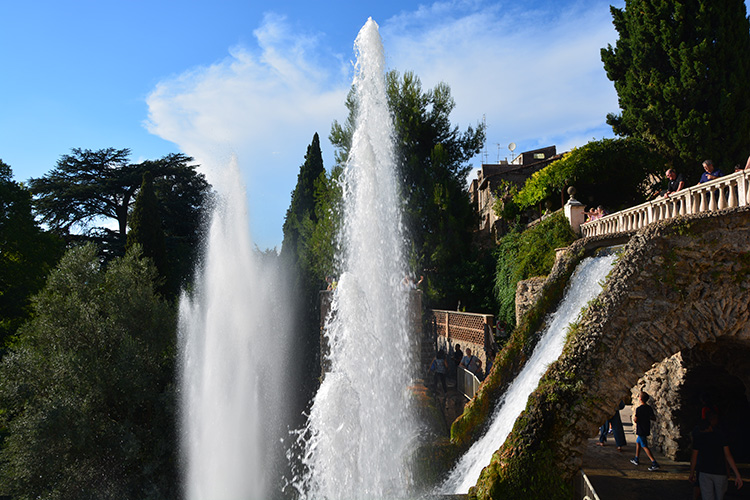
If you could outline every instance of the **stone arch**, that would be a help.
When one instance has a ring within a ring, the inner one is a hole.
[[[732,338],[721,337],[715,342],[700,344],[690,349],[683,350],[655,366],[638,381],[637,387],[645,389],[653,398],[653,406],[658,416],[652,432],[654,446],[670,459],[688,462],[691,452],[691,432],[699,422],[704,399],[718,409],[722,425],[732,444],[732,452],[737,461],[746,462],[750,457],[750,436],[745,429],[750,418],[750,343]]]
[[[580,466],[587,439],[595,434],[597,426],[612,414],[617,404],[653,365],[679,352],[723,339],[750,344],[750,211],[743,208],[670,220],[647,227],[633,235],[607,281],[605,289],[589,308],[575,329],[559,360],[551,365],[502,448],[496,453],[472,492],[477,498],[507,498],[520,490],[532,498],[566,497],[571,481]]]

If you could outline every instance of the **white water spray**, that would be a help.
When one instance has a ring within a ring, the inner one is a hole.
[[[190,500],[243,500],[270,498],[271,469],[281,452],[278,440],[283,398],[278,396],[286,381],[284,320],[288,315],[278,309],[282,301],[274,300],[273,291],[281,278],[261,267],[251,247],[245,192],[237,164],[234,159],[228,168],[210,180],[219,194],[210,225],[204,265],[198,274],[195,294],[183,296],[180,303],[180,334],[181,446],[185,464],[185,499]]]
[[[611,254],[599,257],[588,258],[581,262],[572,276],[564,297],[556,311],[552,314],[542,335],[531,357],[527,362],[521,372],[511,384],[497,406],[486,434],[477,441],[459,461],[441,488],[442,492],[448,494],[464,494],[477,483],[482,470],[490,463],[493,454],[501,447],[511,430],[517,418],[526,406],[528,398],[538,384],[549,364],[556,360],[562,352],[568,325],[577,319],[582,308],[600,293],[601,289],[600,283],[610,271],[616,255]]]
[[[393,147],[393,125],[387,104],[384,55],[377,24],[369,19],[354,42],[358,57],[354,85],[358,111],[351,149],[343,177],[343,224],[339,258],[343,272],[333,298],[332,313],[326,325],[325,335],[330,348],[330,372],[326,374],[312,406],[305,435],[303,464],[307,472],[294,484],[303,498],[335,500],[403,498],[409,494],[411,479],[408,461],[417,433],[408,393],[413,367],[407,324],[407,294],[398,288],[406,272],[400,205]]]

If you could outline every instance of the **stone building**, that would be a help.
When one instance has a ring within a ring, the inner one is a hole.
[[[523,152],[509,162],[503,159],[499,164],[483,164],[477,175],[477,179],[472,180],[470,187],[470,198],[475,211],[480,215],[480,222],[478,230],[486,236],[495,239],[504,233],[501,222],[496,215],[493,208],[496,200],[496,194],[504,182],[512,183],[520,188],[532,174],[540,170],[562,156],[557,154],[555,145],[544,148]]]

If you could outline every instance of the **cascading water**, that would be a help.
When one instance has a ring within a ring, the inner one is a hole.
[[[195,294],[182,296],[180,304],[180,379],[181,445],[185,467],[185,498],[189,500],[236,500],[269,498],[274,464],[284,456],[278,441],[282,431],[283,398],[278,397],[286,383],[287,368],[281,360],[287,359],[284,323],[289,314],[279,309],[283,301],[275,299],[273,292],[283,280],[272,270],[262,267],[252,249],[246,206],[246,195],[237,165],[234,159],[228,168],[209,179],[219,194],[212,216],[203,267],[198,271]]]
[[[303,498],[334,500],[402,498],[408,494],[411,482],[408,461],[417,433],[408,393],[413,367],[407,324],[407,296],[398,286],[406,271],[400,205],[393,150],[393,125],[387,104],[384,55],[377,25],[371,18],[361,30],[355,42],[357,58],[354,86],[357,102],[357,118],[350,151],[343,177],[343,225],[340,237],[340,267],[343,271],[333,298],[331,314],[324,329],[330,352],[330,367],[313,402],[307,427],[303,432],[303,464],[305,471],[293,484]]]
[[[547,325],[531,357],[525,365],[521,372],[511,384],[497,406],[486,434],[477,441],[460,460],[440,489],[445,494],[463,494],[476,484],[483,468],[489,465],[493,454],[501,447],[511,430],[517,418],[525,407],[529,396],[537,386],[549,364],[556,360],[562,352],[568,325],[577,319],[582,308],[600,293],[601,289],[600,281],[606,277],[616,257],[613,252],[596,257],[590,257],[581,262],[572,277],[570,283],[558,308],[547,321]]]

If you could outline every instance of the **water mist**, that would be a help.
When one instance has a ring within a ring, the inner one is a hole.
[[[342,273],[333,297],[331,312],[325,326],[325,336],[330,348],[330,367],[313,402],[304,436],[303,464],[306,472],[294,484],[303,498],[336,500],[401,498],[408,495],[411,483],[409,458],[417,433],[408,393],[414,361],[411,355],[407,317],[407,294],[398,288],[406,272],[399,192],[394,158],[393,125],[387,104],[384,55],[377,24],[371,18],[361,30],[355,42],[357,58],[354,88],[357,101],[357,113],[351,148],[343,176],[343,218],[338,257]]]
[[[238,500],[271,498],[270,491],[274,488],[275,462],[283,458],[279,440],[283,418],[282,389],[287,383],[287,369],[282,361],[287,358],[284,325],[288,314],[280,308],[283,303],[275,293],[283,279],[261,264],[252,247],[248,220],[246,195],[237,165],[234,159],[227,168],[215,172],[208,178],[218,193],[209,228],[203,265],[198,271],[195,293],[183,296],[180,303],[180,379],[181,446],[185,470],[184,489],[187,500]]]

